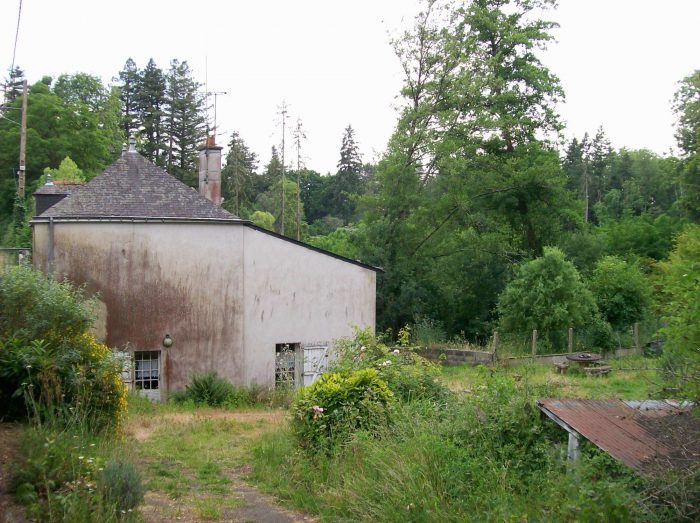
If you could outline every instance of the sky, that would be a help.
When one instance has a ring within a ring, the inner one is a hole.
[[[288,131],[300,117],[307,137],[302,149],[302,164],[323,173],[335,172],[344,129],[351,124],[365,162],[379,159],[396,124],[402,73],[389,41],[391,36],[410,26],[420,6],[419,0],[276,0],[187,2],[179,0],[60,0],[23,0],[15,63],[24,69],[30,82],[64,73],[87,72],[110,82],[130,57],[142,68],[151,57],[165,70],[172,58],[188,61],[196,77],[210,91],[227,92],[217,97],[218,142],[224,145],[235,130],[259,157],[261,167],[269,161],[271,146],[281,144],[281,117],[277,114],[284,100],[289,108]],[[547,15],[561,26],[553,32],[556,40],[540,58],[560,79],[567,99],[558,109],[566,126],[565,138],[593,134],[602,125],[615,148],[647,148],[662,155],[675,146],[671,101],[678,81],[700,67],[697,32],[700,9],[699,0],[560,0],[558,9]],[[0,5],[0,66],[5,71],[11,66],[19,0],[1,0]],[[296,153],[287,134],[286,163],[296,168]]]

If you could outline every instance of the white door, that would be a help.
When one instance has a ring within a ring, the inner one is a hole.
[[[303,345],[303,359],[304,363],[302,384],[305,386],[309,385],[315,381],[328,367],[328,345],[317,344]]]

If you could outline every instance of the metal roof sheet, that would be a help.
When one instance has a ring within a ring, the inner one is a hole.
[[[537,402],[539,408],[563,427],[582,436],[631,468],[641,472],[647,472],[657,468],[679,467],[700,461],[700,455],[697,444],[700,433],[700,419],[693,416],[690,411],[690,406],[667,400],[626,401],[618,400],[544,399]],[[695,440],[696,444],[692,447],[685,443]]]

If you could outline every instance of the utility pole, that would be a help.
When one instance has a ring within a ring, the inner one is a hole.
[[[19,164],[19,172],[18,195],[20,200],[24,202],[25,194],[26,145],[27,113],[27,81],[26,78],[23,82],[22,107],[20,139]]]
[[[288,111],[286,101],[283,100],[281,107],[280,113],[282,117],[282,146],[281,157],[282,161],[281,180],[281,217],[280,232],[283,236],[285,233],[285,163],[285,143],[286,121]]]

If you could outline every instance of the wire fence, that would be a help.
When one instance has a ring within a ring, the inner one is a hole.
[[[635,349],[655,353],[659,351],[663,343],[658,332],[663,326],[663,322],[659,319],[649,319],[644,321],[636,323],[628,328],[620,331],[612,331],[595,326],[582,329],[566,329],[555,331],[543,332],[536,330],[525,333],[506,333],[494,332],[489,345],[485,349],[497,352],[499,357],[562,354],[573,352],[592,352],[605,354],[620,349]]]

